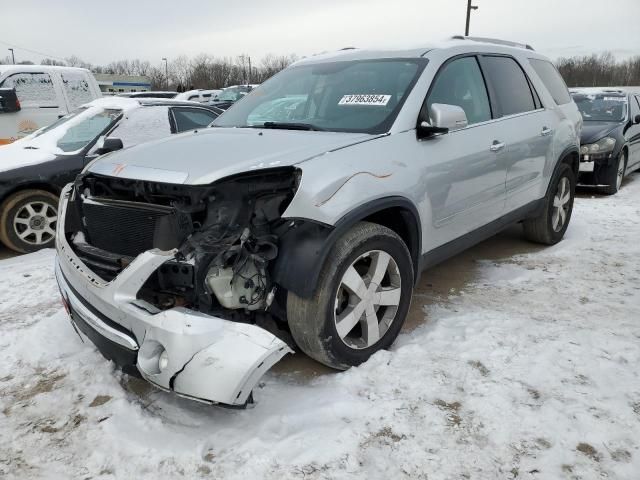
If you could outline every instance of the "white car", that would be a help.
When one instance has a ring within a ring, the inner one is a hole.
[[[219,89],[208,90],[202,89],[198,89],[196,90],[191,90],[187,91],[177,94],[175,98],[176,100],[191,101],[202,103],[209,103],[211,100],[222,91]]]
[[[96,80],[90,71],[80,68],[33,65],[0,65],[0,145],[7,144],[32,133],[41,128],[49,125],[78,107],[102,96]]]

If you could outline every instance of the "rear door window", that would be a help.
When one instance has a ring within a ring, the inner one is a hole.
[[[490,120],[491,116],[491,111],[489,99],[486,87],[477,59],[473,56],[456,59],[445,65],[438,73],[433,83],[427,99],[427,108],[436,103],[460,106],[465,112],[469,125]]]
[[[0,87],[5,88],[15,88],[18,99],[22,107],[57,107],[58,103],[53,83],[51,77],[46,73],[17,73],[6,78]]]
[[[548,90],[557,105],[565,104],[570,102],[571,98],[566,85],[562,77],[554,65],[548,61],[537,59],[529,59],[530,63]]]
[[[93,100],[93,96],[91,92],[87,76],[84,72],[67,71],[67,72],[61,73],[63,87],[71,108],[74,109]]]
[[[194,109],[181,107],[179,108],[173,108],[173,112],[176,125],[176,129],[178,133],[199,128],[207,127],[210,124],[219,116],[213,112],[203,109]]]
[[[529,81],[521,67],[514,58],[505,56],[482,56],[482,61],[483,69],[487,75],[492,86],[492,92],[495,96],[498,109],[498,117],[510,115],[536,110],[536,102],[533,95]]]

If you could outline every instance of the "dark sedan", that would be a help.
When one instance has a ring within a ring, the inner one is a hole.
[[[135,99],[111,97],[96,100],[63,117],[56,122],[10,145],[0,147],[0,241],[11,250],[25,253],[54,245],[57,218],[58,193],[91,161],[104,153],[171,135],[208,126],[223,110],[191,102],[156,99]]]
[[[625,175],[640,168],[640,95],[626,92],[622,90],[602,89],[573,90],[572,95],[584,119],[581,141],[579,184],[601,187],[606,194],[615,194],[620,188]]]

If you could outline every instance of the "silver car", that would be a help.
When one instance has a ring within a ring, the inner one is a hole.
[[[295,346],[313,358],[338,370],[357,365],[393,343],[407,316],[414,286],[423,270],[519,221],[527,238],[548,245],[561,241],[571,216],[579,159],[580,115],[554,65],[529,47],[500,41],[458,38],[433,47],[400,51],[347,50],[301,60],[260,86],[214,122],[213,127],[113,152],[97,159],[63,192],[59,209],[56,273],[62,295],[77,331],[92,340],[101,352],[127,372],[138,374],[160,388],[197,400],[240,406],[252,400],[251,392],[262,374]]]

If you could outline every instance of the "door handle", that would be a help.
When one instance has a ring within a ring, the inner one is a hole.
[[[553,130],[548,128],[549,127],[543,127],[542,131],[541,132],[541,136],[547,136],[553,133]]]
[[[490,146],[490,150],[494,152],[497,152],[503,149],[506,145],[504,142],[500,142],[496,140],[496,141],[492,142],[494,143]]]

